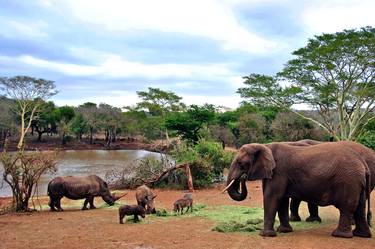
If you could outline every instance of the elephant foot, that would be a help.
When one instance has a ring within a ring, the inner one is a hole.
[[[282,233],[286,233],[293,232],[293,229],[290,225],[286,226],[281,225],[277,228],[277,232]]]
[[[94,206],[90,206],[90,209],[96,209],[96,207]]]
[[[275,231],[273,230],[261,230],[259,234],[260,236],[267,237],[276,237],[277,235]]]
[[[83,208],[82,206],[82,210],[88,210],[88,209],[85,205]]]
[[[372,236],[371,232],[368,228],[366,229],[359,229],[355,228],[353,231],[353,235],[359,237],[367,238],[371,238]]]
[[[297,214],[298,215],[292,214],[291,214],[289,218],[290,221],[298,222],[301,221],[301,217]]]
[[[308,216],[310,217],[306,218],[306,222],[315,222],[313,221],[321,222],[321,218],[318,216]]]
[[[60,212],[65,211],[61,208],[60,208],[56,211]]]
[[[346,238],[352,238],[353,236],[353,235],[352,231],[342,231],[338,229],[335,229],[332,233],[331,235],[335,237]]]

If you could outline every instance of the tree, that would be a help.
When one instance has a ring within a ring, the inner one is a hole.
[[[203,126],[204,124],[208,124],[214,120],[215,116],[215,106],[207,104],[203,106],[191,105],[186,112],[173,113],[173,115],[169,115],[165,121],[165,125],[168,129],[173,130],[184,139],[185,139],[191,142],[197,142],[199,138],[199,131]]]
[[[75,112],[73,107],[66,106],[62,106],[57,109],[55,113],[57,121],[58,121],[58,129],[61,139],[61,144],[64,145],[66,144],[67,140],[67,135],[69,134],[71,122],[75,115]]]
[[[89,125],[81,113],[77,113],[71,122],[70,127],[71,130],[78,140],[82,140],[82,135],[89,131]]]
[[[0,78],[1,89],[5,94],[16,102],[16,107],[13,111],[19,116],[20,122],[20,138],[17,146],[19,150],[15,153],[8,153],[6,142],[2,154],[1,152],[0,160],[4,168],[3,179],[11,188],[13,193],[13,205],[17,211],[27,211],[29,199],[32,197],[32,192],[42,175],[49,170],[54,170],[56,163],[56,153],[39,153],[41,152],[24,153],[24,138],[32,123],[37,117],[41,106],[45,100],[57,93],[53,81],[38,79],[27,76],[16,76],[11,78],[4,77]]]
[[[147,91],[137,91],[138,96],[143,100],[137,104],[135,110],[145,110],[153,117],[159,116],[162,120],[161,124],[163,123],[168,113],[181,111],[185,109],[186,105],[180,102],[182,98],[175,94],[176,93],[164,91],[158,88],[153,88],[149,87]],[[168,131],[169,130],[165,130],[165,135],[167,140],[169,140]]]
[[[290,111],[299,116],[309,120],[322,128],[337,140],[354,140],[361,133],[363,126],[372,119],[369,115],[375,107],[375,29],[371,27],[367,27],[357,30],[346,30],[332,34],[324,34],[309,40],[308,45],[293,52],[295,58],[287,62],[283,70],[275,76],[270,76],[254,74],[244,77],[247,87],[241,88],[237,91],[242,97],[247,99],[254,104],[271,104]],[[291,108],[296,104],[304,104],[313,109],[319,114],[319,118],[308,116]],[[285,82],[290,84],[285,86]]]
[[[42,136],[44,133],[48,133],[52,131],[52,130],[56,125],[57,120],[56,119],[56,108],[55,104],[51,101],[47,102],[42,102],[38,114],[32,122],[32,123],[31,127],[33,132],[35,130],[38,134],[37,142],[41,142],[42,140]]]
[[[104,129],[105,133],[106,147],[109,148],[111,147],[111,143],[116,141],[117,136],[117,132],[119,131],[121,125],[122,117],[122,113],[120,108],[118,108],[111,106],[107,104],[101,103],[99,106],[98,110],[99,114],[98,117],[100,122],[100,126]]]
[[[313,124],[309,121],[293,114],[289,112],[287,113],[279,113],[276,117],[272,123],[272,130],[274,137],[277,141],[295,141],[310,138],[311,140],[314,128]]]
[[[42,175],[48,171],[55,172],[57,163],[56,158],[57,154],[54,152],[31,152],[26,154],[22,149],[14,153],[7,153],[6,147],[0,155],[0,161],[4,167],[3,180],[11,187],[13,195],[13,205],[16,211],[28,211],[29,209],[28,204],[33,195],[33,191],[37,185]]]
[[[1,77],[0,82],[1,90],[5,92],[6,96],[16,101],[18,107],[16,111],[21,120],[20,135],[19,141],[17,146],[20,150],[24,145],[24,139],[25,135],[29,129],[38,111],[44,100],[45,100],[56,94],[55,86],[53,81],[42,79],[37,79],[32,77],[26,76],[16,76],[11,78],[5,77]]]
[[[98,119],[99,113],[98,108],[96,104],[91,102],[86,102],[78,107],[77,110],[77,111],[83,115],[83,117],[86,121],[89,127],[90,136],[89,141],[90,144],[94,143],[93,142],[93,135],[96,129],[98,129],[99,125],[99,117]]]
[[[1,141],[0,147],[6,141],[7,137],[11,135],[12,133],[16,131],[16,127],[17,128],[15,123],[16,117],[15,117],[13,112],[12,111],[14,108],[15,103],[11,100],[4,97],[0,97],[0,114],[1,112],[0,119],[0,143]]]
[[[137,91],[138,96],[143,100],[137,104],[137,109],[146,109],[151,115],[156,116],[164,116],[166,113],[179,111],[185,108],[184,104],[180,102],[182,98],[175,94],[176,93],[164,91],[158,88],[153,88],[149,87],[148,91]]]

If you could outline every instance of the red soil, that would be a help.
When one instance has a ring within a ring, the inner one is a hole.
[[[358,248],[364,249],[369,248],[375,248],[375,239],[365,239],[361,238],[345,239],[335,238],[330,236],[331,231],[335,228],[336,224],[331,224],[318,229],[300,230],[287,234],[280,234],[275,238],[264,238],[254,234],[230,233],[226,234],[210,231],[215,222],[210,220],[196,217],[172,218],[166,218],[147,217],[141,224],[131,224],[119,225],[118,220],[118,214],[117,209],[98,208],[94,210],[82,211],[78,209],[67,209],[63,212],[51,212],[47,210],[23,214],[7,214],[0,216],[0,248],[180,248],[213,248],[217,249],[224,248],[314,248],[318,249],[329,248],[337,249]],[[230,199],[227,194],[220,194],[218,189],[199,190],[194,193],[195,203],[204,203],[208,205],[237,205],[257,207],[262,207],[262,192],[259,182],[250,182],[249,189],[251,198],[241,202],[235,202]],[[156,202],[157,207],[172,210],[172,203],[183,194],[179,191],[171,191],[155,190],[157,195]],[[333,207],[320,208],[322,220],[333,219],[338,220],[338,211]],[[123,199],[126,203],[135,204],[134,191],[129,191],[128,195]],[[70,201],[64,198],[62,202],[63,209]],[[301,215],[306,218],[306,208],[304,204]],[[40,200],[44,204],[48,203],[48,198],[44,197]],[[95,201],[98,207],[102,202],[98,197]],[[0,203],[4,204],[8,200],[2,199]],[[371,204],[375,205],[375,201],[373,197]]]

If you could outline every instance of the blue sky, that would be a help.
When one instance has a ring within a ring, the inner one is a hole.
[[[0,0],[0,76],[26,75],[43,78],[55,81],[59,94],[52,98],[58,105],[78,105],[88,101],[98,103],[105,103],[120,107],[135,104],[138,100],[136,91],[146,90],[150,86],[173,92],[183,97],[183,102],[190,104],[201,104],[208,103],[236,108],[241,100],[235,91],[243,85],[242,77],[251,73],[273,74],[281,70],[284,63],[291,58],[291,52],[305,45],[308,39],[316,35],[365,26],[375,26],[375,0],[313,0],[309,1],[299,0],[187,0],[108,0],[104,1],[88,0]]]

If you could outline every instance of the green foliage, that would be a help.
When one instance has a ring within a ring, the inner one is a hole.
[[[270,104],[277,106],[283,109],[291,110],[297,115],[308,119],[321,127],[337,139],[355,139],[368,114],[375,108],[375,78],[370,76],[374,74],[375,42],[375,29],[371,27],[367,27],[357,30],[346,30],[332,34],[324,34],[309,40],[308,45],[293,52],[295,58],[287,62],[283,70],[276,77],[257,74],[251,74],[244,78],[246,87],[238,89],[238,93],[252,104],[264,106]],[[295,112],[291,109],[292,105],[303,103],[314,108],[320,116],[321,119]],[[285,82],[291,83],[285,87]]]
[[[357,142],[358,142],[374,150],[375,150],[375,132],[374,130],[372,131],[367,131],[362,134],[357,138]]]
[[[189,163],[193,179],[194,186],[199,188],[202,187],[207,187],[211,185],[215,180],[221,180],[224,167],[229,167],[234,156],[233,153],[225,151],[218,142],[210,142],[203,140],[199,140],[196,145],[181,144],[171,152],[171,156],[175,159],[177,163]],[[184,184],[187,181],[183,181]]]
[[[194,142],[198,141],[199,137],[199,130],[206,124],[213,122],[215,118],[215,113],[216,111],[214,106],[206,104],[202,106],[192,105],[188,108],[186,112],[174,113],[168,116],[165,122],[165,127],[169,130],[174,131],[178,135],[179,135],[185,140],[190,142]]]
[[[89,125],[87,121],[87,119],[86,121],[81,113],[78,113],[73,119],[71,122],[70,127],[70,128],[74,135],[75,134],[77,138],[81,139],[83,134],[88,132],[89,130]]]
[[[144,109],[148,111],[151,115],[156,116],[162,116],[168,112],[173,112],[181,110],[185,108],[184,104],[180,102],[182,98],[175,94],[176,93],[164,91],[158,88],[149,87],[147,91],[137,91],[138,96],[143,100],[137,104],[137,109]]]
[[[291,113],[279,113],[276,117],[272,124],[272,132],[276,141],[295,141],[303,139],[312,139],[314,128],[315,128],[313,124],[307,120],[295,115]]]
[[[240,145],[258,142],[256,143],[261,143],[266,141],[266,137],[265,134],[267,130],[266,127],[266,122],[265,118],[264,118],[258,114],[246,114],[242,116],[238,120],[237,124],[237,128],[239,133],[238,141]]]

